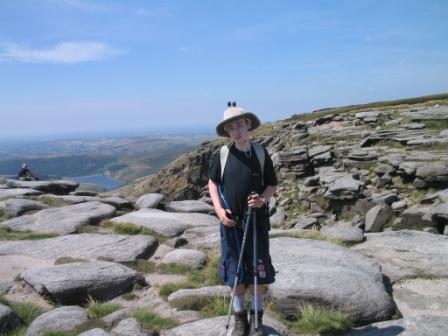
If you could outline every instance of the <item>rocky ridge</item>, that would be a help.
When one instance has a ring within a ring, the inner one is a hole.
[[[324,110],[265,125],[254,133],[254,140],[266,146],[274,162],[280,183],[278,194],[271,201],[271,256],[277,272],[275,283],[269,288],[265,333],[269,335],[299,335],[293,321],[301,316],[297,306],[311,306],[342,311],[355,325],[346,335],[380,335],[399,331],[407,335],[445,335],[447,320],[447,263],[443,257],[448,250],[448,161],[448,97],[440,96],[404,101]],[[204,143],[196,150],[177,159],[158,174],[108,194],[76,193],[77,183],[68,181],[44,181],[29,183],[0,179],[0,297],[0,331],[8,332],[21,324],[27,335],[42,335],[50,331],[70,332],[85,335],[201,335],[223,334],[225,321],[216,308],[220,304],[225,306],[230,293],[216,278],[217,248],[219,244],[218,222],[213,212],[206,186],[209,161],[223,142],[218,140]],[[115,305],[117,311],[99,317],[91,312],[93,303],[102,301]],[[25,322],[18,307],[23,304],[41,307],[41,313],[32,321]],[[148,323],[144,316],[155,314],[165,321],[163,326]]]

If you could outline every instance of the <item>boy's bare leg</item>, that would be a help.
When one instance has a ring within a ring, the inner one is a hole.
[[[265,295],[267,291],[267,288],[269,288],[265,285],[258,285],[257,288],[258,295],[259,294]],[[254,294],[254,285],[249,285],[249,290],[251,294]]]
[[[246,288],[245,284],[239,284],[241,285],[237,285],[235,289],[235,295],[240,296],[240,295],[244,295],[246,292]]]

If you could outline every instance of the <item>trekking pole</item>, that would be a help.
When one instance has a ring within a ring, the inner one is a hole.
[[[241,248],[238,261],[237,269],[232,292],[231,299],[229,306],[226,325],[226,330],[225,335],[229,334],[228,333],[230,321],[231,312],[233,304],[235,297],[236,288],[238,283],[240,270],[242,262],[245,247],[247,239],[248,231],[248,229],[250,225],[250,221],[253,215],[253,209],[249,208],[247,215],[246,223],[245,225],[243,237]]]
[[[258,324],[258,308],[257,310],[258,304],[258,279],[257,275],[258,271],[258,265],[257,244],[257,223],[256,219],[257,215],[256,208],[253,213],[252,226],[253,224],[253,259],[254,257],[253,263],[254,285],[254,297],[255,303],[254,301],[255,311],[255,332],[257,332],[260,326]]]

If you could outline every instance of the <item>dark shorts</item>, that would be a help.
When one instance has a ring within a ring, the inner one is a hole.
[[[221,254],[218,266],[219,274],[224,284],[233,287],[235,279],[239,256],[243,239],[243,229],[235,227],[228,228],[221,223],[220,227],[221,239]],[[257,276],[258,284],[269,284],[275,282],[275,271],[270,258],[269,249],[269,228],[265,225],[257,225]],[[242,262],[241,269],[239,273],[238,284],[244,284],[248,285],[254,283],[253,264],[253,228],[250,224]]]

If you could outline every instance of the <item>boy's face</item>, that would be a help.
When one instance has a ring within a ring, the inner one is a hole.
[[[250,121],[244,118],[241,118],[229,123],[225,125],[224,129],[229,135],[231,139],[235,142],[242,142],[248,139],[249,137],[249,125]]]

